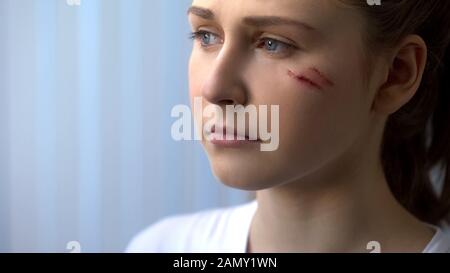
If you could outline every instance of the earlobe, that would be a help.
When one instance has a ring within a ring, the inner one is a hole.
[[[405,38],[393,52],[386,82],[381,85],[375,97],[374,105],[374,109],[377,113],[388,115],[392,114],[398,110],[409,101],[410,101],[417,91],[420,85],[425,68],[427,56],[427,47],[422,38],[416,35],[410,35]]]

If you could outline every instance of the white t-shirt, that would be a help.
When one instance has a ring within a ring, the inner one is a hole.
[[[257,208],[256,200],[249,203],[232,207],[206,210],[191,214],[169,217],[162,220],[151,226],[140,233],[133,239],[127,248],[126,252],[151,253],[245,253],[247,248],[247,244],[250,227],[253,216]],[[422,253],[450,253],[450,234],[437,227],[432,226],[436,229],[436,233]]]

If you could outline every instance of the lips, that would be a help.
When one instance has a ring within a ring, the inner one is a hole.
[[[214,125],[213,125],[210,132],[207,133],[211,139],[217,140],[246,141],[259,141],[259,139],[258,138],[254,139],[250,139],[250,135],[245,132],[239,132],[235,127],[234,129],[226,127],[219,127],[219,128]]]

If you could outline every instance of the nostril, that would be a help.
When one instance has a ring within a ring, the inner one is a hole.
[[[224,99],[226,100],[222,100],[218,102],[218,104],[227,105],[234,105],[236,104],[235,101],[234,101],[230,99]]]
[[[227,105],[245,104],[247,97],[247,90],[241,84],[235,83],[231,80],[224,82],[223,78],[219,79],[215,79],[212,76],[211,79],[205,82],[205,83],[202,87],[202,96],[210,103],[222,106]]]

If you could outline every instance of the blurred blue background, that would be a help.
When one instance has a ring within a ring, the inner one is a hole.
[[[189,28],[186,13],[191,0],[81,0],[79,6],[67,4],[72,0],[0,0],[0,252],[68,252],[65,245],[70,241],[80,241],[82,252],[110,252],[123,251],[132,236],[142,229],[163,216],[200,210],[205,208],[238,204],[248,200],[249,193],[228,189],[216,180],[211,173],[207,159],[198,142],[175,142],[170,135],[170,127],[175,120],[169,115],[172,107],[178,104],[189,104],[188,97],[187,65],[192,42],[188,39]]]

